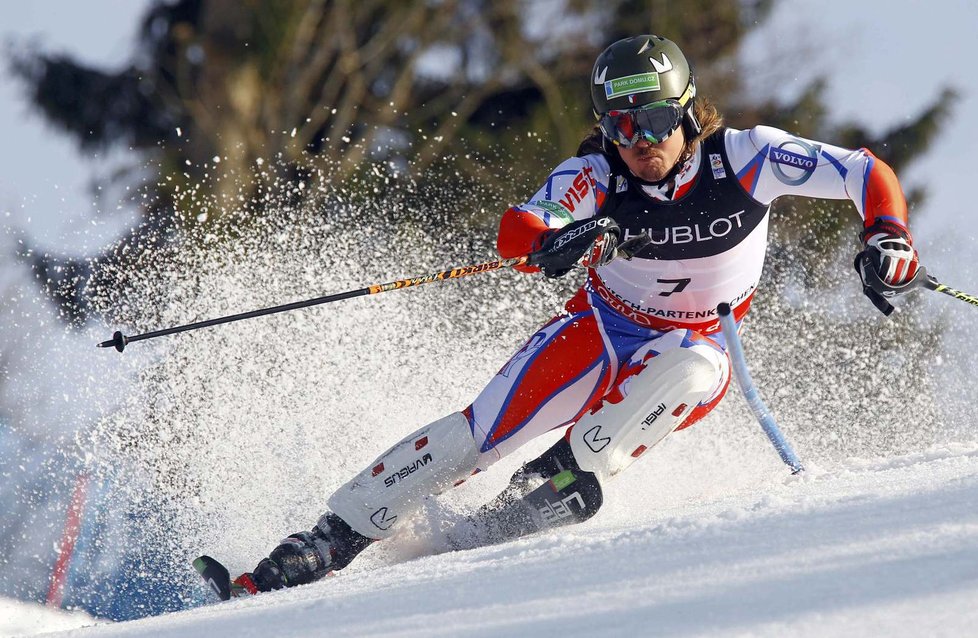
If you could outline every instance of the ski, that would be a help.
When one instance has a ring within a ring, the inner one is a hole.
[[[228,569],[216,559],[206,555],[202,555],[193,560],[193,566],[202,579],[217,596],[220,600],[225,601],[235,598],[257,594],[258,590],[248,574],[243,574],[232,581]]]

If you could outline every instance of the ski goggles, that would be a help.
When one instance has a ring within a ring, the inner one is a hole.
[[[639,108],[624,110],[612,110],[599,117],[598,126],[607,140],[629,149],[643,139],[654,144],[662,143],[680,127],[684,113],[683,107],[677,100],[669,99],[649,104]]]

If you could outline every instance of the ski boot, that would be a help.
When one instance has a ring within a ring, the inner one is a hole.
[[[483,506],[449,534],[449,544],[456,550],[503,542],[551,528],[586,520],[595,514],[602,504],[603,498],[601,488],[594,473],[581,470],[566,439],[562,437],[557,443],[537,458],[524,464],[512,477],[509,484],[495,499]]]
[[[374,541],[356,532],[335,514],[326,513],[310,531],[293,534],[285,539],[265,558],[260,561],[253,572],[243,574],[233,581],[232,588],[242,589],[252,594],[310,583],[345,567],[362,551]]]

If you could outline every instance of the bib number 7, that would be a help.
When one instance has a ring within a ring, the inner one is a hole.
[[[688,285],[692,280],[689,278],[683,278],[679,279],[657,279],[657,283],[670,285],[674,286],[671,290],[660,292],[659,296],[667,297],[677,293],[681,293]]]

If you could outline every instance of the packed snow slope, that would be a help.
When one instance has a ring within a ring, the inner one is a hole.
[[[0,598],[0,636],[34,635],[44,633],[91,625],[95,623],[95,619],[81,611],[65,611],[48,607],[35,603],[31,603],[5,598]]]
[[[365,569],[352,566],[342,574],[304,587],[157,617],[66,632],[64,636],[277,636],[592,636],[596,635],[907,636],[971,636],[978,620],[978,447],[955,446],[885,460],[845,462],[832,467],[810,468],[804,477],[792,477],[777,466],[742,479],[735,489],[706,498],[682,496],[666,505],[631,494],[615,495],[597,517],[583,525],[502,545],[415,558]],[[675,455],[677,444],[664,452]]]

